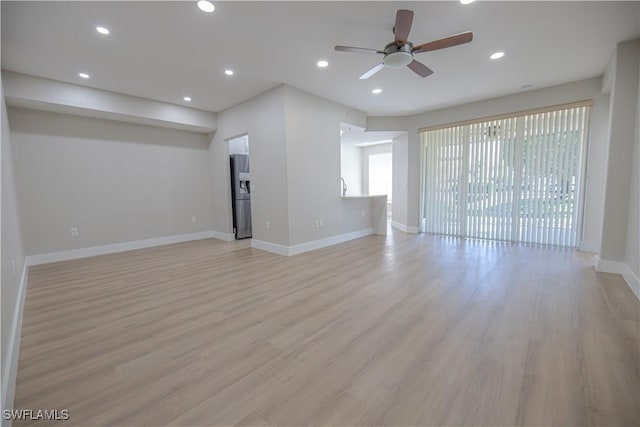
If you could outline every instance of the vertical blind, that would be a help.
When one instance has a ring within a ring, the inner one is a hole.
[[[579,244],[582,225],[582,189],[590,108],[587,104],[474,123],[463,124],[421,132],[423,152],[423,180],[422,227],[424,232],[466,237],[572,247]]]

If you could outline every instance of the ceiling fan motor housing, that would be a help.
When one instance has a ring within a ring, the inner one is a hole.
[[[409,41],[399,46],[394,42],[393,42],[386,45],[384,50],[385,54],[383,61],[385,66],[393,68],[398,68],[406,66],[413,61],[412,45]]]

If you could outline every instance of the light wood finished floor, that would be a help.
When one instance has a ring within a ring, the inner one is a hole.
[[[250,248],[248,241],[229,243],[207,240],[47,265],[30,269],[19,366],[15,408],[69,409],[71,420],[57,425],[482,425],[487,426],[540,425],[640,425],[639,303],[620,276],[595,273],[586,254],[570,250],[546,249],[394,232],[393,236],[371,236],[298,256],[283,257]]]

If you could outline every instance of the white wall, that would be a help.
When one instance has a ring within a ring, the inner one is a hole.
[[[165,103],[128,95],[88,87],[11,72],[3,71],[2,73],[5,84],[5,95],[9,106],[56,112],[88,117],[99,118],[201,132],[210,132],[216,129],[216,114],[179,105]]]
[[[638,95],[636,101],[636,116],[635,137],[633,144],[631,159],[631,179],[629,187],[629,208],[627,228],[627,239],[625,251],[625,262],[631,273],[635,275],[635,278],[627,278],[631,285],[633,280],[637,290],[640,290],[638,281],[640,277],[640,79],[638,79]]]
[[[607,154],[609,147],[607,132],[609,117],[608,111],[610,99],[609,95],[598,92],[591,95],[594,103],[591,110],[590,122],[590,134],[588,151],[587,174],[585,185],[584,217],[582,250],[597,253],[601,251],[602,228],[604,213],[604,204],[606,185]],[[588,91],[586,87],[582,89]]]
[[[365,117],[363,113],[286,85],[285,90],[285,100],[287,143],[287,182],[289,206],[289,222],[290,244],[294,245],[339,235],[343,232],[342,219],[342,203],[340,195],[340,123],[350,123],[360,126],[365,125]],[[323,224],[319,229],[315,227],[315,219],[321,219]]]
[[[210,191],[210,173],[207,155],[208,137],[203,134],[98,119],[12,108],[9,112],[20,216],[23,228],[25,252],[32,255],[161,237],[212,230],[213,204]],[[71,226],[79,228],[79,235],[73,238],[70,233]],[[192,216],[197,216],[197,222],[192,224]]]
[[[589,149],[587,192],[585,214],[583,247],[588,250],[598,252],[601,240],[605,185],[606,165],[609,96],[601,94],[601,77],[536,90],[532,90],[511,95],[406,117],[368,117],[366,129],[371,131],[408,130],[407,165],[407,225],[411,227],[419,227],[420,175],[420,147],[418,129],[424,127],[544,107],[588,99],[593,100]]]
[[[342,208],[340,194],[340,143],[339,128],[341,121],[363,125],[366,117],[362,113],[288,86],[282,85],[218,114],[218,127],[210,147],[210,155],[213,185],[212,192],[214,199],[225,202],[214,207],[214,230],[231,233],[231,216],[228,160],[229,150],[226,140],[239,135],[249,134],[252,183],[252,220],[254,241],[288,247],[342,234]],[[323,226],[315,228],[315,219],[322,220]]]
[[[0,81],[1,119],[1,146],[0,150],[1,164],[1,215],[0,219],[1,249],[1,347],[2,409],[11,409],[13,405],[13,395],[17,362],[17,342],[13,334],[17,326],[16,321],[21,312],[20,295],[19,293],[24,266],[25,254],[23,250],[20,219],[18,214],[15,185],[11,136],[2,86]]]
[[[640,83],[639,81],[637,104],[635,138],[632,153],[632,165],[631,170],[632,174],[630,183],[629,204],[626,247],[625,256],[625,262],[636,278],[640,278]]]
[[[409,161],[408,156],[408,134],[403,135],[394,139],[392,144],[393,178],[393,196],[392,221],[403,226],[407,226],[407,192],[408,170],[407,165]]]
[[[629,233],[629,214],[634,209],[629,205],[631,191],[637,192],[637,186],[634,190],[631,184],[634,144],[636,136],[636,127],[638,96],[637,91],[640,69],[640,40],[618,43],[615,59],[611,92],[608,164],[606,180],[606,193],[603,225],[602,246],[600,258],[604,260],[620,262],[625,260],[625,255]]]
[[[213,230],[228,233],[232,232],[230,181],[228,139],[247,133],[250,143],[250,155],[252,186],[252,216],[252,231],[254,239],[281,245],[289,245],[286,149],[286,138],[284,116],[284,87],[280,86],[218,114],[218,128],[209,149],[212,175],[212,193],[215,201]],[[269,229],[265,228],[269,221]]]
[[[341,235],[355,231],[368,229],[373,227],[372,220],[372,203],[370,198],[346,198],[342,200],[341,207],[342,224],[341,225]]]
[[[351,145],[346,145],[342,144],[340,149],[341,173],[341,177],[344,178],[347,188],[346,196],[358,196],[362,194],[362,181],[361,148]]]

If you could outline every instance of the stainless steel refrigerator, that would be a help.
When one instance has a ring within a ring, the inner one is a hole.
[[[232,206],[233,226],[236,239],[250,238],[252,235],[251,210],[250,177],[249,156],[247,155],[235,154],[230,156],[230,163],[232,195]]]

